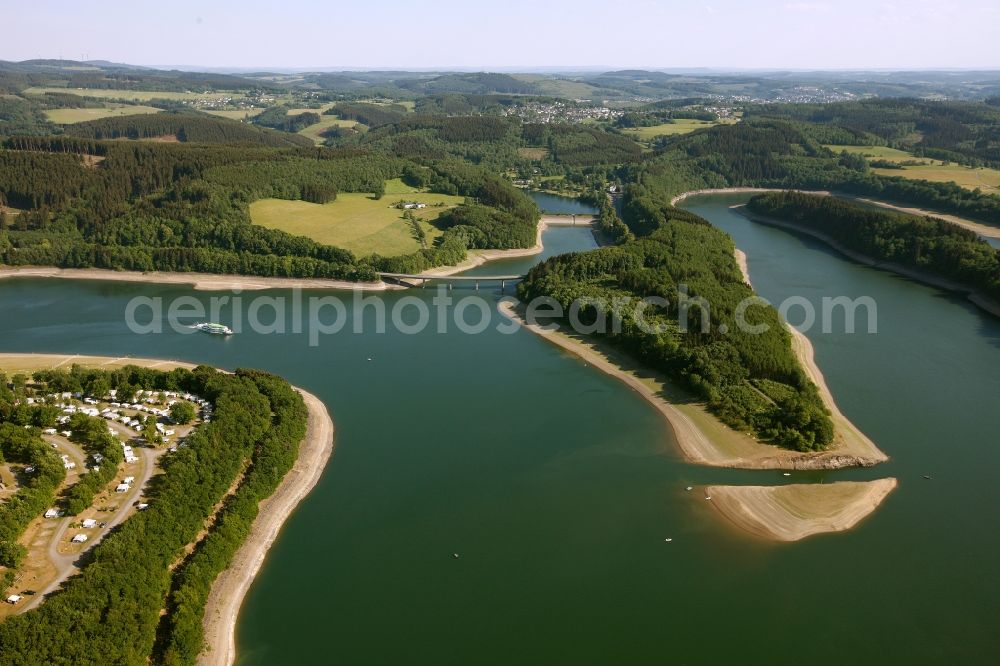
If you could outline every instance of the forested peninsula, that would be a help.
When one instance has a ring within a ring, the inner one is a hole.
[[[760,335],[745,331],[735,320],[736,306],[754,293],[745,282],[735,261],[732,239],[697,216],[672,207],[662,211],[664,223],[650,230],[648,221],[636,218],[628,227],[637,231],[635,239],[590,252],[553,257],[532,269],[518,291],[523,301],[545,295],[556,299],[567,312],[572,301],[579,299],[611,303],[614,298],[658,296],[670,304],[664,308],[646,308],[645,321],[659,326],[662,332],[654,333],[640,327],[632,310],[623,311],[619,333],[610,328],[598,335],[683,385],[719,418],[735,429],[748,431],[762,439],[799,451],[823,451],[833,439],[833,425],[814,385],[806,377],[792,351],[790,338],[776,310],[770,307],[753,307],[746,311],[746,324],[767,327]],[[691,300],[704,299],[708,304],[709,326],[702,326],[703,307],[682,308],[680,294]],[[584,309],[583,317],[611,316],[593,304]]]
[[[262,501],[271,496],[295,463],[306,432],[308,411],[301,395],[282,379],[257,370],[238,370],[231,375],[208,367],[177,367],[168,371],[134,365],[101,368],[113,359],[94,359],[100,366],[45,370],[0,377],[0,449],[31,480],[0,513],[0,551],[12,554],[2,561],[4,588],[17,578],[19,548],[10,545],[29,521],[40,520],[42,511],[53,503],[63,470],[59,459],[42,440],[43,429],[54,427],[67,405],[127,405],[118,401],[150,402],[174,394],[179,400],[202,400],[205,407],[203,422],[174,447],[151,453],[163,471],[144,491],[144,504],[82,558],[79,572],[66,580],[36,608],[7,618],[0,626],[0,650],[5,664],[102,663],[137,664],[155,663],[194,664],[204,645],[203,614],[213,581],[227,567],[248,536]],[[74,427],[85,429],[84,419],[93,419],[103,436],[79,440],[91,454],[102,452],[108,430],[102,419],[79,414]],[[20,364],[47,360],[7,354],[0,362]],[[155,429],[145,433],[146,446],[155,446]],[[73,489],[64,501],[71,507],[80,493]],[[101,468],[116,469],[106,457]],[[92,469],[81,478],[100,475]]]
[[[507,249],[533,246],[539,213],[533,202],[504,178],[484,168],[439,154],[419,161],[371,147],[306,148],[286,134],[233,121],[178,112],[76,123],[65,135],[49,137],[13,137],[0,141],[0,205],[19,210],[17,215],[0,212],[0,263],[12,266],[48,266],[143,271],[193,272],[278,277],[375,281],[377,271],[414,273],[435,266],[460,263],[469,249]],[[442,213],[436,222],[443,231],[435,244],[406,255],[356,257],[353,253],[300,236],[253,224],[247,208],[252,201],[269,197],[327,203],[343,192],[363,192],[381,200],[387,180],[401,178],[434,192],[465,197],[465,202]],[[144,138],[169,133],[177,142],[117,141],[121,137]],[[492,119],[469,118],[467,124],[489,123]]]

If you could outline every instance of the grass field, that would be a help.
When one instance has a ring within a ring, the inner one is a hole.
[[[319,123],[314,124],[302,129],[298,133],[311,139],[318,144],[322,144],[325,140],[321,133],[332,126],[349,127],[354,127],[359,125],[355,120],[345,120],[329,115],[324,115]]]
[[[242,121],[248,116],[252,118],[265,110],[262,108],[256,108],[252,109],[215,110],[208,110],[207,113],[232,120]]]
[[[849,153],[862,155],[870,160],[875,159],[895,162],[918,161],[922,164],[905,166],[901,169],[890,169],[874,168],[874,172],[880,175],[901,177],[936,182],[953,182],[962,187],[969,189],[979,188],[987,193],[1000,193],[1000,170],[987,168],[976,168],[924,158],[919,158],[908,152],[883,146],[849,146],[827,145],[826,147],[836,152],[845,151]]]
[[[623,132],[630,135],[634,138],[641,141],[648,141],[658,136],[666,136],[686,134],[696,130],[726,123],[718,121],[706,121],[690,119],[679,119],[674,122],[653,126],[623,129]]]
[[[872,169],[876,174],[887,176],[899,176],[911,179],[925,180],[935,182],[951,182],[968,189],[980,188],[985,193],[1000,193],[1000,170],[985,168],[974,168],[953,164],[943,166],[939,163],[914,166],[907,166],[902,169]]]
[[[517,149],[518,155],[526,159],[535,160],[542,160],[549,156],[549,149],[537,147],[523,147]]]
[[[870,159],[878,159],[896,162],[911,160],[916,159],[911,153],[905,151],[883,146],[857,146],[835,145],[823,145],[827,148],[836,153],[847,152],[850,154],[859,154]]]
[[[286,115],[296,115],[307,112],[313,112],[319,114],[323,114],[326,110],[335,106],[335,102],[329,102],[331,103],[326,103],[319,107],[315,108],[299,107],[301,108],[291,108],[288,110]]]
[[[400,198],[428,204],[428,208],[413,211],[431,243],[443,232],[431,223],[442,211],[463,201],[462,197],[437,194],[405,192],[412,189],[397,181],[389,181],[386,185],[386,195],[380,200],[374,200],[370,194],[346,193],[339,194],[336,201],[326,204],[316,204],[300,201],[264,199],[250,205],[251,220],[259,225],[309,237],[319,242],[347,249],[359,256],[366,256],[375,253],[385,256],[396,256],[416,251],[421,247],[409,222],[403,219],[403,211],[390,206]]]
[[[110,105],[106,108],[67,108],[48,110],[44,112],[50,121],[57,124],[69,124],[109,117],[157,113],[161,110],[155,107],[132,105]]]
[[[216,100],[224,98],[241,99],[244,95],[240,93],[214,92],[210,93],[180,92],[126,90],[118,89],[96,89],[45,87],[34,87],[23,90],[24,94],[65,93],[88,97],[109,99],[125,99],[141,101],[149,101],[153,99],[192,100]]]

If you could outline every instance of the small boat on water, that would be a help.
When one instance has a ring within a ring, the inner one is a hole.
[[[214,335],[232,335],[233,333],[232,329],[222,324],[205,322],[197,324],[192,327],[197,330]]]

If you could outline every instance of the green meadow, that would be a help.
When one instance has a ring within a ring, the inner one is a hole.
[[[335,201],[326,204],[274,199],[259,200],[250,205],[251,218],[255,224],[309,237],[319,242],[347,249],[359,256],[366,256],[375,253],[385,256],[398,256],[419,250],[421,246],[410,223],[403,218],[403,210],[392,207],[395,202],[401,199],[427,204],[427,208],[412,211],[431,243],[443,232],[432,223],[443,211],[462,202],[464,197],[418,192],[396,180],[386,182],[386,194],[379,200],[374,199],[372,194],[360,193],[340,193]]]

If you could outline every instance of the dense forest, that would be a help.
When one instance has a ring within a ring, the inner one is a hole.
[[[214,143],[244,143],[275,147],[299,146],[311,148],[312,142],[302,137],[265,131],[240,122],[188,111],[167,111],[155,114],[107,118],[77,123],[67,127],[66,134],[77,137],[100,140],[107,139],[128,139],[173,138],[181,142]],[[294,132],[294,127],[288,128],[279,124],[276,128]],[[310,114],[316,118],[305,124],[318,122],[318,114]]]
[[[925,207],[1000,226],[1000,197],[961,187],[953,183],[934,182],[882,176],[872,173],[862,157],[845,153],[836,153],[826,148],[798,123],[779,120],[762,119],[745,121],[734,125],[721,125],[670,140],[661,150],[628,170],[625,180],[634,184],[632,195],[638,197],[657,197],[662,200],[691,189],[740,186],[826,190],[863,195]]]
[[[398,123],[406,117],[407,111],[405,107],[398,105],[383,105],[368,103],[339,103],[338,105],[325,111],[325,115],[335,115],[346,120],[354,120],[370,127],[376,127]]]
[[[318,123],[321,119],[320,114],[310,111],[306,111],[292,114],[288,105],[277,105],[267,109],[252,118],[253,124],[291,133],[295,133],[311,125]],[[311,141],[304,144],[311,145]]]
[[[279,378],[258,371],[240,370],[230,376],[205,367],[164,372],[132,367],[109,371],[90,370],[75,366],[69,371],[47,371],[35,374],[35,382],[47,387],[76,391],[98,379],[111,388],[188,391],[207,398],[215,407],[213,420],[198,427],[179,448],[162,459],[165,472],[147,493],[150,509],[135,514],[94,548],[81,571],[36,609],[7,619],[0,626],[0,653],[5,664],[93,663],[97,654],[101,663],[132,664],[194,664],[203,644],[202,617],[210,585],[243,543],[260,501],[272,493],[293,464],[306,427],[306,410],[300,395]],[[63,464],[39,438],[37,425],[25,430],[10,414],[16,411],[5,380],[0,401],[0,448],[9,459],[37,462],[33,483],[17,506],[20,513],[36,515],[51,502],[51,494]],[[191,554],[184,554],[238,475],[245,470],[243,480]],[[0,516],[0,539],[8,539],[24,519],[4,511]]]
[[[66,475],[62,460],[41,438],[41,428],[53,425],[57,416],[44,406],[23,406],[13,404],[14,397],[8,388],[7,377],[0,375],[0,441],[0,462],[18,463],[31,472],[23,472],[28,477],[24,485],[12,496],[0,505],[0,566],[5,569],[0,575],[0,595],[10,585],[27,552],[26,548],[18,543],[28,525],[54,503],[56,492]]]
[[[523,133],[528,145],[545,147],[549,149],[555,162],[569,166],[589,166],[603,164],[618,164],[636,161],[641,156],[641,147],[631,139],[622,135],[603,131],[585,126],[560,124],[535,124],[525,125]]]
[[[35,101],[7,95],[0,94],[0,136],[29,135],[43,135],[52,134],[57,131],[56,127],[50,123],[44,114],[42,105]]]
[[[611,120],[596,122],[525,122],[512,111],[525,104],[560,104],[577,109],[578,103],[542,96],[545,85],[506,75],[471,74],[414,77],[388,72],[308,75],[302,81],[317,88],[296,92],[294,101],[268,93],[268,108],[246,123],[183,108],[150,115],[123,116],[59,126],[48,123],[43,110],[100,102],[61,91],[0,98],[0,205],[14,210],[0,214],[0,262],[12,265],[44,264],[64,267],[245,273],[257,275],[373,280],[376,271],[404,267],[412,271],[453,261],[472,248],[530,246],[538,210],[511,183],[590,195],[613,181],[624,186],[620,210],[601,214],[611,238],[648,234],[665,224],[671,197],[686,190],[709,187],[746,186],[834,190],[907,203],[1000,225],[1000,197],[954,185],[877,175],[862,157],[836,151],[836,144],[905,144],[913,151],[945,150],[968,163],[990,163],[996,150],[997,104],[990,102],[931,102],[897,99],[817,105],[745,105],[743,121],[659,139],[650,153],[619,129],[685,118],[714,119],[713,99],[691,95],[639,105]],[[386,180],[399,178],[422,190],[468,197],[465,205],[438,220],[445,232],[433,245],[405,257],[355,257],[349,252],[251,224],[248,205],[269,196],[325,204],[344,192],[384,193]],[[80,80],[83,90],[151,81],[151,90],[212,89],[227,82],[246,95],[259,94],[269,86],[253,87],[250,79],[96,66]],[[39,62],[0,71],[17,93],[31,86],[64,86],[72,75],[58,63]],[[320,109],[361,123],[359,130],[332,131],[322,149],[295,132],[318,121]],[[673,75],[624,70],[589,79],[604,84],[671,87],[686,84]],[[411,91],[410,97],[380,98],[382,86]],[[398,101],[412,98],[414,109]]]
[[[498,73],[478,72],[480,73],[445,74],[429,80],[411,79],[396,82],[401,88],[427,94],[454,93],[489,94],[494,93],[535,94],[539,92],[538,87],[531,83],[506,74]]]
[[[305,138],[200,114],[184,112],[122,117],[73,125],[74,137],[12,137],[0,144],[0,204],[23,210],[18,216],[0,215],[0,264],[149,271],[187,271],[374,281],[375,271],[402,266],[425,268],[463,259],[468,248],[523,247],[533,244],[538,212],[533,203],[504,178],[445,152],[433,159],[420,155],[398,156],[373,143],[341,148],[315,148]],[[247,206],[256,199],[274,197],[323,203],[335,199],[338,192],[372,192],[379,196],[386,180],[405,176],[432,191],[469,197],[470,209],[458,209],[441,221],[448,228],[438,245],[406,257],[356,257],[344,250],[251,224]],[[483,127],[448,118],[438,128],[452,145],[471,144],[496,134],[498,121],[503,132],[510,131],[508,123],[491,117]],[[118,136],[139,137],[158,136],[169,131],[187,140],[180,143],[109,140]],[[304,140],[310,147],[297,147]]]
[[[945,102],[902,98],[898,99],[875,99],[819,105],[815,104],[787,104],[758,106],[748,108],[748,117],[779,118],[800,121],[816,126],[836,128],[851,133],[833,137],[824,143],[844,144],[886,145],[912,151],[917,155],[975,166],[1000,167],[1000,107],[984,102]]]
[[[815,196],[792,192],[759,194],[750,200],[747,207],[751,212],[818,232],[832,239],[841,246],[877,260],[889,262],[960,283],[1000,304],[1000,251],[983,241],[976,233],[943,220],[869,208],[832,197]]]

